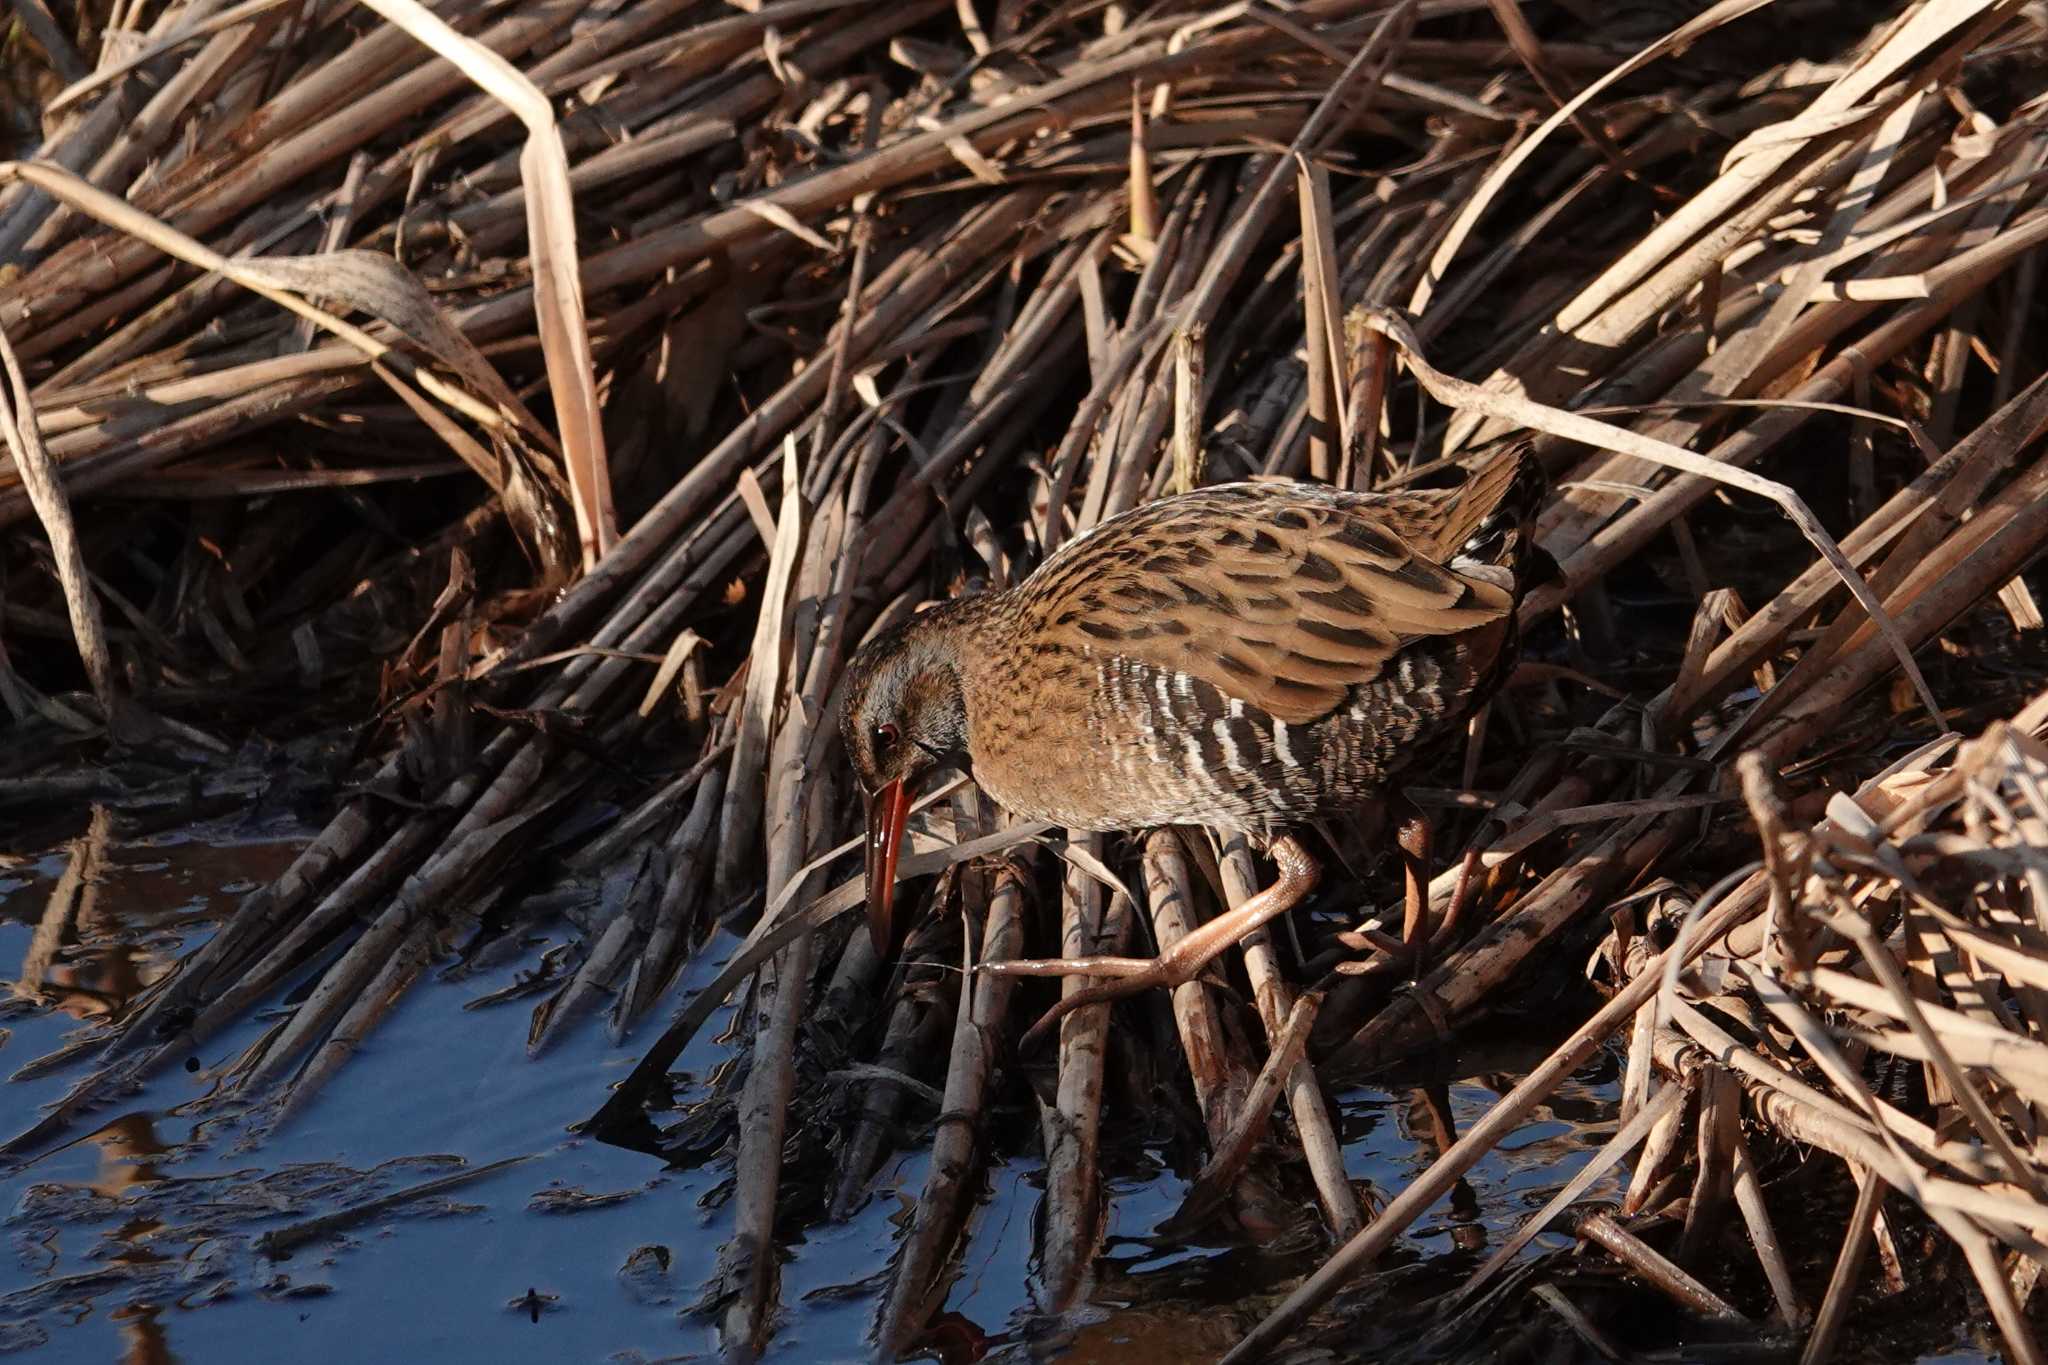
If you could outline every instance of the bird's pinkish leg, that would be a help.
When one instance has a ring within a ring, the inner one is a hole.
[[[1396,842],[1402,856],[1405,888],[1405,903],[1402,939],[1409,957],[1408,967],[1412,977],[1419,978],[1426,967],[1425,960],[1431,937],[1429,922],[1429,886],[1431,878],[1432,826],[1427,816],[1403,800],[1408,809],[1397,828]]]
[[[1292,835],[1275,839],[1270,850],[1280,873],[1277,881],[1236,908],[1193,930],[1156,959],[1085,958],[980,964],[977,969],[1015,975],[1116,975],[1119,979],[1092,986],[1061,999],[1026,1033],[1020,1047],[1030,1048],[1069,1013],[1086,1006],[1111,1001],[1154,987],[1175,987],[1195,978],[1209,962],[1259,928],[1298,904],[1318,884],[1321,866]],[[1089,964],[1119,964],[1108,972]],[[1124,964],[1136,964],[1137,971],[1124,971]]]
[[[1475,882],[1483,871],[1481,851],[1476,845],[1468,850],[1462,861],[1454,889],[1442,920],[1436,927],[1431,939],[1432,945],[1448,943],[1472,897]]]

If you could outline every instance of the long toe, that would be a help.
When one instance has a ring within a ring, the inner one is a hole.
[[[1153,986],[1168,984],[1163,980],[1141,979],[1137,977],[1127,977],[1091,986],[1065,997],[1054,1005],[1026,1032],[1020,1043],[1020,1051],[1029,1052],[1053,1034],[1062,1019],[1085,1006],[1108,1003],[1138,993]]]

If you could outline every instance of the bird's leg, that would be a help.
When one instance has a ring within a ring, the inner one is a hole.
[[[1396,842],[1402,854],[1405,886],[1405,903],[1402,938],[1408,954],[1411,974],[1417,978],[1421,975],[1430,938],[1429,915],[1429,888],[1431,873],[1432,826],[1427,816],[1410,805],[1397,828]]]
[[[1475,882],[1482,869],[1481,849],[1475,844],[1464,855],[1452,895],[1442,919],[1431,936],[1432,943],[1449,940],[1471,898]]]
[[[1423,932],[1428,914],[1432,826],[1418,813],[1412,813],[1400,825],[1396,841],[1404,857],[1404,925],[1401,939],[1363,925],[1337,933],[1338,942],[1355,951],[1377,951],[1384,954],[1391,968],[1406,968],[1419,979],[1423,964],[1420,954],[1450,944],[1483,870],[1482,851],[1477,844],[1465,851],[1455,885],[1444,913],[1427,933]],[[1340,973],[1362,969],[1366,963],[1338,965]]]
[[[1292,835],[1275,839],[1270,850],[1279,870],[1278,880],[1239,906],[1190,932],[1157,958],[1149,960],[1107,957],[981,963],[976,970],[1008,975],[1053,976],[1083,975],[1119,978],[1078,991],[1060,1001],[1028,1031],[1022,1043],[1028,1048],[1066,1015],[1084,1006],[1111,1001],[1155,986],[1172,988],[1195,978],[1209,962],[1259,928],[1298,904],[1318,884],[1321,866]]]

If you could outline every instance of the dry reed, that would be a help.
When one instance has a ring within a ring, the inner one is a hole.
[[[922,932],[894,970],[839,918],[860,902],[833,690],[856,643],[932,595],[1019,577],[1038,556],[1108,515],[1192,482],[1278,474],[1401,487],[1528,429],[1559,485],[1539,531],[1567,578],[1525,606],[1535,657],[1459,754],[1429,760],[1456,857],[1431,885],[1435,934],[1405,944],[1372,920],[1256,934],[1222,972],[1175,990],[1144,1064],[1185,1079],[1207,1160],[1176,1223],[1265,1231],[1274,1188],[1308,1189],[1335,1253],[1232,1353],[1276,1347],[1600,1045],[1626,1039],[1625,1123],[1602,1163],[1638,1156],[1633,1208],[1579,1210],[1570,1225],[1695,1313],[1740,1317],[1693,1266],[1732,1197],[1784,1329],[1833,1350],[1887,1191],[1910,1197],[1959,1246],[2015,1359],[2037,1359],[2011,1257],[2043,1247],[2040,1123],[2048,1116],[2048,820],[2041,703],[1832,799],[1823,822],[1781,793],[1853,771],[1843,717],[1863,726],[1861,756],[2017,709],[1943,686],[1988,621],[2040,628],[2025,570],[2048,542],[2048,383],[2028,336],[2048,215],[2048,96],[2036,17],[2014,0],[1926,0],[1808,25],[1762,0],[1725,0],[1650,43],[1514,0],[1310,0],[1298,5],[691,3],[374,5],[380,24],[341,4],[172,5],[91,67],[46,33],[63,79],[34,158],[0,166],[0,421],[6,585],[0,695],[24,741],[0,775],[0,803],[80,792],[134,810],[162,794],[60,776],[55,756],[94,733],[124,745],[220,748],[219,696],[352,695],[384,757],[294,863],[105,1033],[71,1095],[0,1149],[38,1151],[119,1088],[182,1057],[292,981],[308,989],[222,1087],[288,1118],[452,942],[473,957],[565,904],[601,906],[527,1025],[536,1055],[610,1001],[613,1037],[630,1035],[721,925],[751,926],[714,984],[684,1003],[592,1125],[637,1121],[680,1051],[743,981],[735,1226],[716,1292],[727,1350],[751,1355],[774,1331],[783,1163],[830,1144],[801,1080],[826,1020],[879,1017],[830,1084],[864,1089],[823,1218],[859,1204],[904,1105],[941,1095],[933,1163],[874,1325],[883,1351],[908,1349],[943,1302],[991,1152],[991,1098],[1014,1070],[1010,984],[943,968],[1038,952],[1171,942],[1258,885],[1250,851],[1162,831],[1134,846],[1010,827],[964,791],[932,800],[906,873],[937,876]],[[1345,1174],[1324,1088],[1429,1049],[1611,913],[1614,998],[1368,1225]],[[1085,1299],[1105,1214],[1100,1129],[1118,1031],[1144,1004],[1066,1018],[1040,1125],[1048,1170],[1036,1292],[1054,1310]],[[1750,1142],[1765,1132],[1839,1156],[1863,1191],[1826,1289],[1795,1282]],[[1693,608],[1690,628],[1631,656],[1615,617],[1647,566]],[[1661,959],[1647,946],[1656,877],[1710,885]],[[1929,1112],[1908,1114],[1870,1086],[1873,1058],[1924,1068]],[[1651,1243],[1648,1197],[1694,1172],[1674,1254]],[[1739,811],[1755,821],[1763,867],[1724,873]],[[1532,1290],[1581,1341],[1600,1331],[1554,1283]]]

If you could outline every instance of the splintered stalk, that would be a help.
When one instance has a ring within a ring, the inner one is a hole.
[[[1083,1006],[1060,1022],[1058,1054],[1059,1070],[1054,1103],[1040,1112],[1046,1152],[1046,1209],[1039,1258],[1048,1307],[1062,1308],[1072,1303],[1086,1285],[1104,1224],[1098,1154],[1110,1007],[1107,1003]],[[1133,907],[1121,893],[1108,892],[1077,864],[1069,864],[1064,881],[1061,957],[1116,954],[1128,936]],[[1070,996],[1088,988],[1086,977],[1063,977],[1062,994]],[[1069,837],[1092,853],[1100,849],[1100,836],[1074,833]]]
[[[1006,1018],[1016,978],[974,973],[973,964],[1020,957],[1024,943],[1025,868],[1014,861],[999,863],[977,959],[970,936],[963,937],[962,1001],[957,1011],[942,1108],[923,1189],[914,1209],[912,1226],[897,1257],[879,1319],[877,1337],[884,1351],[902,1354],[941,1304],[943,1263],[964,1231],[969,1207],[966,1199],[987,1163],[989,1093],[997,1060],[993,1042]]]

